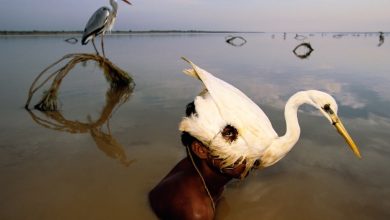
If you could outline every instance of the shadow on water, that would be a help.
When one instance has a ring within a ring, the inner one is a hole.
[[[71,54],[65,56],[61,59],[48,67],[35,79],[31,86],[25,107],[33,120],[38,124],[46,128],[71,133],[89,133],[100,150],[110,157],[119,160],[124,166],[128,166],[135,160],[129,160],[121,144],[112,136],[109,121],[112,116],[121,105],[128,101],[134,89],[135,84],[131,77],[125,72],[105,58],[94,54]],[[67,119],[59,110],[57,96],[61,83],[67,74],[79,63],[84,63],[90,60],[96,61],[103,72],[110,86],[106,93],[106,97],[105,104],[97,120],[92,120],[91,116],[87,116],[87,122],[81,122],[77,120]],[[45,91],[42,99],[34,107],[37,111],[35,112],[29,109],[29,104],[34,94],[53,77],[54,78],[49,89]],[[39,79],[52,68],[62,61],[67,59],[71,59],[65,65],[52,73],[38,85]]]

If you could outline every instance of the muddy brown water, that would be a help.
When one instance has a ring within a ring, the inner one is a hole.
[[[106,53],[110,60],[132,76],[136,84],[127,101],[113,110],[106,123],[94,128],[67,129],[66,124],[58,122],[60,118],[84,124],[99,118],[106,105],[108,86],[99,67],[92,62],[77,66],[66,78],[61,86],[59,97],[61,104],[60,115],[46,115],[34,110],[31,115],[23,108],[31,82],[45,67],[69,53],[94,51],[92,46],[71,45],[63,41],[70,36],[34,36],[0,37],[0,100],[2,104],[0,111],[0,219],[156,219],[148,206],[147,193],[186,153],[180,142],[177,126],[184,113],[185,106],[201,89],[199,82],[186,76],[181,71],[188,66],[179,57],[184,56],[242,90],[264,110],[281,136],[284,132],[283,108],[288,97],[299,90],[318,89],[331,93],[339,103],[339,114],[361,150],[363,160],[357,159],[329,123],[310,107],[303,107],[299,117],[302,132],[300,141],[286,157],[272,167],[254,172],[245,180],[231,182],[226,188],[223,201],[217,207],[217,219],[390,219],[390,150],[389,146],[390,110],[390,45],[386,42],[379,47],[377,33],[336,35],[332,33],[305,34],[314,50],[306,59],[299,58],[291,51],[301,42],[294,39],[295,34],[289,33],[284,41],[282,32],[259,34],[240,34],[248,41],[243,46],[233,46],[224,42],[225,34],[153,34],[109,36],[106,40]],[[45,126],[42,121],[54,122],[56,126]]]

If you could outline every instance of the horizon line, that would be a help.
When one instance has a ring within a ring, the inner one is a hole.
[[[114,30],[110,32],[113,33],[169,33],[338,33],[342,34],[351,33],[365,33],[369,34],[376,33],[380,33],[389,34],[389,31],[284,31],[286,32],[280,31],[240,31],[218,30],[182,30],[170,29],[162,30],[164,29],[158,30],[159,29],[153,30]],[[0,30],[0,35],[11,35],[32,34],[81,34],[84,32],[81,30]]]

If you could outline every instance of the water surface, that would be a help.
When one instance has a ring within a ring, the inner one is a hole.
[[[295,33],[288,33],[285,40],[283,33],[241,34],[248,42],[242,46],[235,46],[225,43],[225,34],[148,34],[111,36],[106,38],[106,52],[110,60],[133,76],[136,85],[127,102],[115,107],[101,126],[71,131],[60,126],[49,127],[36,122],[36,118],[84,123],[99,120],[107,104],[109,87],[97,65],[92,62],[77,66],[65,79],[60,88],[61,115],[46,115],[34,110],[32,115],[23,109],[29,87],[35,77],[46,67],[66,54],[80,52],[93,52],[92,46],[73,45],[62,41],[70,36],[0,37],[0,100],[2,104],[0,130],[0,219],[156,219],[148,206],[147,193],[186,153],[180,142],[177,127],[186,106],[202,88],[199,82],[184,75],[181,71],[189,66],[179,58],[185,56],[210,72],[241,89],[261,107],[269,117],[278,134],[282,135],[285,129],[283,111],[286,100],[297,91],[309,89],[323,90],[333,95],[339,103],[339,114],[361,150],[363,160],[357,159],[331,125],[310,107],[303,107],[299,117],[302,132],[300,141],[286,157],[274,166],[254,173],[242,182],[235,181],[227,186],[224,199],[218,208],[217,219],[390,219],[390,150],[388,146],[390,123],[390,65],[389,61],[390,47],[387,33],[384,44],[378,46],[379,35],[375,33],[345,34],[341,36],[331,33],[303,33],[315,50],[305,59],[298,58],[292,51],[301,41],[294,39]]]

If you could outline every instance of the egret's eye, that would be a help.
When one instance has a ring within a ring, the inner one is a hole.
[[[325,104],[323,108],[325,111],[329,111],[330,109],[330,104]]]
[[[221,133],[222,133],[223,138],[227,141],[231,143],[232,142],[236,140],[238,135],[238,132],[236,128],[230,125],[229,125],[225,126],[225,127]]]
[[[323,108],[324,111],[330,114],[334,114],[333,110],[330,108],[330,104],[325,104]]]

